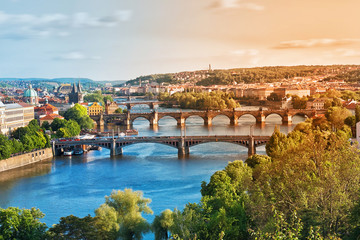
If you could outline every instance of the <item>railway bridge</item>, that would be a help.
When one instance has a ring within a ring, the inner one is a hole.
[[[190,147],[204,143],[215,142],[224,142],[236,144],[248,148],[248,155],[250,156],[256,153],[256,147],[264,145],[270,140],[270,136],[254,136],[250,135],[246,136],[232,135],[216,135],[214,136],[161,136],[139,137],[107,138],[74,140],[68,139],[56,140],[52,142],[53,152],[59,154],[64,149],[72,146],[85,145],[98,146],[109,149],[112,156],[118,155],[122,155],[124,147],[135,144],[144,143],[157,143],[173,147],[178,149],[178,156],[183,157],[189,155],[190,151]]]

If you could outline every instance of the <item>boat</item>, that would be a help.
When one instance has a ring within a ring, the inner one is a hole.
[[[74,150],[74,155],[81,155],[85,152],[81,149],[78,149]]]
[[[75,151],[69,150],[65,150],[63,154],[65,156],[72,156],[74,152]]]

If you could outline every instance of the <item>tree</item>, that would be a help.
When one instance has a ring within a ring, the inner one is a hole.
[[[281,101],[281,97],[277,94],[274,92],[272,92],[267,98],[267,100],[272,101]]]
[[[66,120],[65,119],[55,118],[51,124],[50,125],[53,131],[56,131],[61,128],[64,128],[66,124]]]
[[[344,125],[344,123],[345,119],[351,115],[350,111],[345,108],[341,107],[331,107],[327,110],[326,115],[326,117],[335,129],[341,129]]]
[[[356,123],[360,121],[360,105],[356,105],[355,112]]]
[[[67,129],[71,137],[79,135],[81,130],[79,125],[76,121],[72,120],[70,120],[66,122],[65,126]]]
[[[173,213],[170,209],[166,209],[159,215],[155,216],[155,218],[152,224],[152,230],[155,234],[155,240],[167,240],[169,237],[169,233],[168,235],[169,230],[173,225],[174,224]]]
[[[44,239],[47,227],[45,223],[42,223],[38,220],[44,217],[44,214],[38,209],[33,208],[29,209],[20,209],[16,207],[10,207],[6,209],[0,208],[0,239],[10,239],[33,240],[40,240]]]
[[[115,214],[117,223],[119,227],[119,235],[121,239],[129,240],[136,239],[142,239],[142,234],[148,232],[150,229],[150,224],[142,217],[142,213],[149,214],[153,213],[148,205],[151,201],[150,199],[144,198],[142,192],[138,191],[133,191],[130,189],[126,189],[123,191],[113,191],[110,196],[105,196],[105,203],[98,208],[95,213],[98,215],[102,212],[107,214],[103,214],[100,216],[114,216],[113,212]],[[101,218],[106,221],[108,219]]]
[[[123,113],[123,109],[121,108],[117,108],[115,111],[115,113]]]
[[[55,240],[69,240],[73,239],[76,240],[85,239],[94,240],[113,239],[108,236],[107,232],[100,229],[99,226],[97,217],[92,217],[89,215],[82,218],[77,217],[72,215],[60,218],[60,222],[49,229],[47,233],[48,239]]]
[[[9,141],[7,137],[1,134],[0,135],[0,159],[4,159],[9,158],[12,153],[13,146],[11,142],[12,141]]]
[[[356,123],[356,117],[354,116],[348,116],[344,121],[344,123],[350,127],[354,127]]]
[[[44,121],[41,127],[46,130],[50,130],[51,126],[48,121]]]
[[[79,124],[81,129],[92,129],[94,124],[93,123],[92,119],[88,116],[87,111],[87,109],[83,106],[77,103],[71,108],[67,110],[64,114],[64,116],[66,120],[70,120],[70,119],[74,120]]]

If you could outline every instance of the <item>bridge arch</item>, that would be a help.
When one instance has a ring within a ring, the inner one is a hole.
[[[253,114],[249,113],[244,113],[246,114],[243,114],[238,117],[238,121],[240,120],[244,122],[249,122],[256,123],[256,118]]]
[[[189,120],[190,121],[191,119],[194,123],[195,124],[201,124],[201,125],[205,124],[205,120],[202,116],[198,114],[194,114],[194,115],[187,116],[185,119],[185,122]]]
[[[285,116],[282,115],[282,114],[275,112],[271,112],[267,114],[265,114],[265,121],[266,123],[270,121],[271,119],[271,122],[284,122]]]
[[[229,125],[231,121],[231,117],[226,114],[219,112],[220,113],[213,115],[211,118],[213,124],[214,122],[214,120],[219,121],[219,119],[223,118],[224,119],[228,119],[229,123],[228,121]]]
[[[176,122],[177,120],[178,119],[174,116],[170,114],[164,114],[166,115],[162,115],[162,116],[158,118],[158,122],[162,119],[170,119],[170,118],[175,120]]]
[[[135,120],[139,120],[139,119],[143,120],[144,119],[148,121],[150,124],[151,121],[149,117],[141,116],[136,116],[132,118],[131,119],[131,123],[134,124]]]

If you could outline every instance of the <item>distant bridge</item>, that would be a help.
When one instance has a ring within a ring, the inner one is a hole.
[[[150,123],[150,125],[158,125],[159,120],[165,117],[172,117],[177,121],[177,125],[181,126],[185,125],[186,119],[192,116],[197,116],[201,117],[204,121],[204,125],[212,125],[212,119],[217,116],[223,115],[229,118],[231,125],[237,125],[239,118],[245,115],[251,115],[256,119],[256,123],[265,123],[268,116],[274,114],[280,116],[283,124],[292,124],[292,118],[296,115],[298,115],[306,117],[311,118],[319,114],[323,114],[326,112],[322,110],[294,109],[288,109],[280,110],[270,109],[268,110],[240,110],[198,111],[163,112],[159,112],[155,111],[148,113],[137,113],[129,111],[126,113],[120,114],[116,114],[100,115],[90,116],[97,124],[98,126],[102,126],[106,123],[117,123],[122,125],[131,126],[137,118],[143,118],[147,119]]]
[[[127,146],[142,143],[157,143],[173,147],[178,149],[178,156],[183,157],[189,155],[190,151],[190,147],[200,144],[212,142],[226,142],[236,144],[248,148],[248,155],[250,156],[256,153],[256,147],[264,145],[269,141],[270,137],[268,136],[254,136],[223,135],[219,136],[188,136],[184,137],[178,136],[162,136],[140,137],[109,138],[91,139],[84,139],[76,141],[74,140],[56,140],[52,142],[53,152],[59,154],[62,150],[71,146],[84,145],[98,146],[110,149],[110,154],[114,156],[123,154],[122,149]]]
[[[149,106],[150,109],[155,109],[156,107],[157,106],[162,104],[166,102],[160,101],[128,101],[126,102],[117,102],[117,105],[121,105],[126,106],[127,110],[130,110],[133,106],[140,105],[145,105]]]

